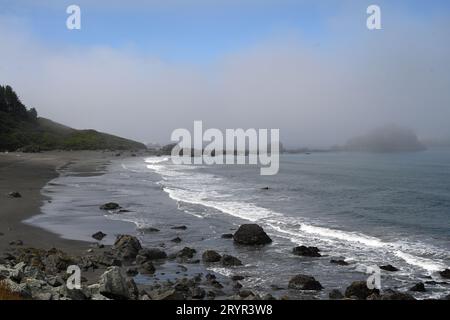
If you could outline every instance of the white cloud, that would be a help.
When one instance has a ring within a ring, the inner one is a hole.
[[[341,143],[351,136],[372,127],[393,122],[416,128],[424,136],[450,134],[448,123],[450,116],[450,67],[449,24],[444,19],[427,24],[403,20],[377,34],[361,29],[350,34],[332,33],[334,42],[317,44],[302,40],[302,35],[294,34],[273,36],[263,43],[257,44],[221,58],[215,65],[201,66],[168,63],[158,57],[142,55],[135,49],[113,49],[107,46],[89,47],[50,47],[36,40],[23,21],[3,16],[0,20],[0,82],[13,85],[27,105],[36,107],[41,115],[78,128],[93,128],[144,141],[168,141],[172,130],[181,127],[191,127],[194,120],[203,120],[206,126],[224,128],[247,127],[280,128],[283,142],[292,145],[324,145]],[[349,17],[341,17],[343,24],[338,24],[336,19],[332,24],[344,26]]]

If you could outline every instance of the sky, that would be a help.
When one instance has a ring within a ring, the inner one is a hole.
[[[345,143],[346,139],[386,124],[396,124],[412,128],[423,138],[450,137],[450,14],[450,1],[400,0],[381,1],[323,0],[156,0],[145,1],[31,0],[0,0],[0,84],[12,85],[27,106],[37,108],[40,115],[76,128],[92,128],[145,142],[169,143],[172,131],[178,128],[192,129],[194,120],[202,120],[206,128],[258,128],[279,129],[284,145],[318,147]],[[81,30],[67,30],[66,25],[66,7],[76,3],[81,9]],[[367,6],[375,4],[381,8],[382,30],[367,30]]]

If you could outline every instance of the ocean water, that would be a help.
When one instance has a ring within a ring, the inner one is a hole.
[[[436,298],[450,293],[450,285],[437,273],[450,266],[450,150],[430,150],[419,153],[384,154],[344,153],[323,153],[282,155],[280,159],[280,173],[274,176],[260,176],[258,166],[200,166],[173,165],[168,157],[135,158],[113,161],[101,176],[77,176],[67,171],[47,185],[42,192],[53,200],[43,205],[43,213],[27,221],[72,239],[91,240],[90,235],[99,230],[107,232],[106,242],[112,242],[116,234],[125,232],[137,234],[147,246],[163,246],[169,251],[175,251],[185,246],[191,246],[199,250],[212,249],[238,256],[244,263],[243,267],[231,269],[209,266],[209,270],[225,275],[242,274],[248,276],[243,284],[255,290],[280,295],[287,293],[287,283],[291,277],[299,273],[312,275],[326,288],[322,293],[289,293],[300,298],[325,298],[331,289],[343,289],[353,281],[367,279],[367,267],[392,264],[401,270],[393,273],[381,271],[381,288],[393,288],[405,291],[419,281],[426,282],[427,293],[414,293],[417,298]],[[273,239],[273,244],[260,248],[236,247],[232,241],[220,238],[223,233],[232,233],[241,223],[259,223]],[[318,246],[323,254],[322,258],[305,258],[291,255],[292,248],[297,245]],[[98,205],[110,201],[116,201],[131,212],[119,214],[106,214],[98,209]],[[346,259],[348,266],[338,266],[330,263],[330,259]],[[157,233],[146,233],[144,228],[152,226],[161,230]],[[184,241],[178,245],[169,241],[177,235]],[[185,231],[170,229],[178,225],[185,225],[189,228]]]

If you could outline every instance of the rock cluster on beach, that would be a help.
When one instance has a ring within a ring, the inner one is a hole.
[[[154,300],[219,299],[248,300],[262,299],[267,300],[275,299],[271,294],[252,291],[245,287],[247,276],[236,274],[225,277],[219,277],[213,273],[193,273],[189,275],[185,272],[195,264],[202,263],[206,266],[213,266],[238,271],[244,263],[240,258],[210,249],[200,252],[194,248],[185,246],[169,253],[161,248],[144,248],[139,239],[131,235],[118,235],[112,246],[96,245],[80,256],[70,255],[58,249],[44,250],[15,245],[0,258],[0,284],[8,289],[13,295],[22,299],[55,300],[83,300],[87,299],[98,300]],[[277,286],[276,290],[281,289],[292,292],[295,297],[302,292],[325,292],[330,299],[371,300],[410,300],[415,299],[411,294],[388,289],[381,292],[376,289],[369,289],[365,281],[354,281],[343,291],[333,288],[326,289],[313,275],[297,274],[286,277],[284,288]],[[253,245],[256,251],[262,245],[271,243],[271,239],[259,225],[242,225],[232,237],[238,245]],[[178,264],[178,268],[185,274],[181,276],[174,275],[163,280],[157,278],[156,273],[161,266],[169,262]],[[70,275],[67,272],[68,266],[77,266],[82,270],[81,289],[70,289],[66,283]],[[315,247],[300,246],[293,249],[293,254],[308,258],[321,257],[320,250]],[[140,274],[151,277],[154,281],[144,284],[136,283],[134,277]],[[409,289],[412,292],[426,292],[425,283],[418,283]],[[331,259],[331,263],[343,266],[349,264],[342,259]],[[92,236],[100,240],[107,235],[100,231]],[[393,266],[387,264],[383,270],[395,271]],[[440,273],[443,278],[449,275],[447,269]],[[289,295],[283,295],[280,299],[289,299]]]

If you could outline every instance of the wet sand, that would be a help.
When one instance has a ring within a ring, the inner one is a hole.
[[[31,246],[37,248],[48,249],[55,247],[73,254],[79,253],[89,248],[89,243],[64,239],[43,229],[25,224],[24,220],[39,213],[43,201],[49,201],[41,194],[41,190],[49,181],[58,176],[57,170],[65,166],[71,166],[71,169],[81,174],[92,175],[97,170],[108,163],[112,157],[111,153],[103,152],[81,151],[79,152],[47,152],[35,154],[14,153],[0,154],[0,253],[16,245],[9,243],[21,240],[25,247]],[[11,192],[19,192],[22,198],[14,198],[7,196]]]

